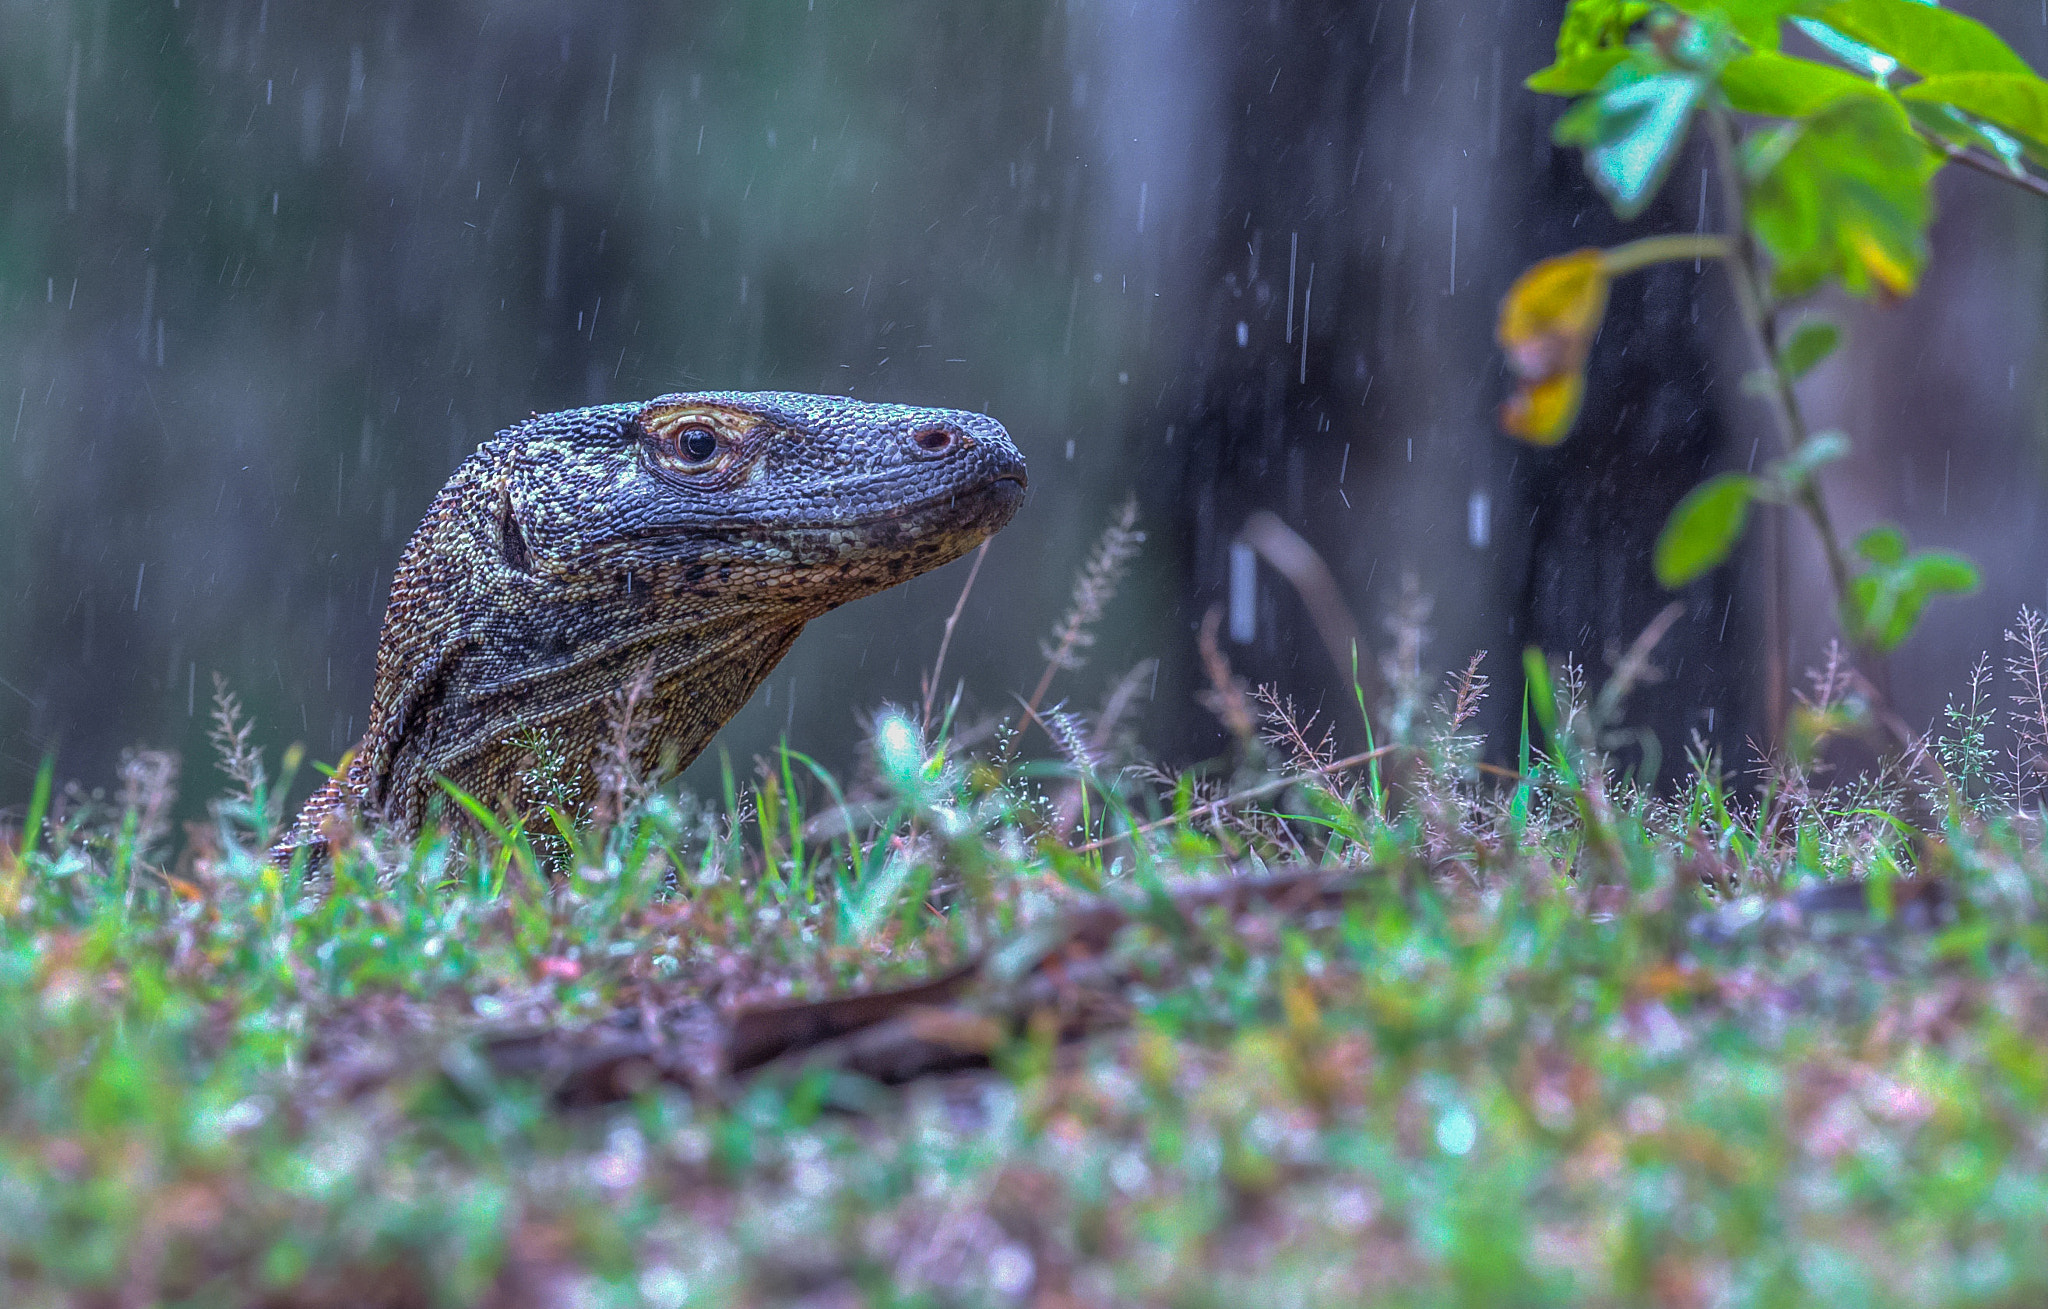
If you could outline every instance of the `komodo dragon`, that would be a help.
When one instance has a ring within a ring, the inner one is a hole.
[[[443,794],[440,778],[492,806],[532,815],[545,799],[596,795],[595,758],[616,692],[640,677],[649,682],[640,710],[654,717],[640,766],[669,773],[692,761],[784,656],[808,619],[957,559],[1010,521],[1025,495],[1026,463],[1001,425],[980,414],[790,393],[703,392],[535,416],[485,442],[455,470],[410,541],[392,580],[366,733],[341,770],[309,799],[271,857],[288,862],[300,847],[322,860],[335,824],[371,822],[415,834]],[[551,755],[548,795],[533,795],[535,750]]]

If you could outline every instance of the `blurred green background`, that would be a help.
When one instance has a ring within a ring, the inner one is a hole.
[[[1020,535],[1077,541],[1042,578],[1031,550],[1008,548],[990,562],[954,667],[1013,683],[1035,673],[1030,640],[1013,653],[978,627],[994,611],[1049,627],[1082,539],[1123,495],[1118,341],[1139,315],[1121,281],[1077,280],[1102,188],[1074,144],[1093,124],[1069,112],[1068,25],[1047,5],[662,7],[497,5],[227,6],[186,3],[9,6],[5,218],[0,235],[8,405],[0,593],[7,595],[0,740],[8,789],[54,744],[66,773],[101,780],[124,743],[168,744],[197,759],[212,673],[220,671],[251,706],[270,745],[294,738],[331,760],[359,734],[390,566],[434,490],[475,443],[532,412],[700,387],[809,389],[986,409],[1008,420],[1032,457],[1036,497]],[[847,736],[851,701],[914,695],[959,579],[928,581],[819,626],[771,692],[777,729],[795,712]]]

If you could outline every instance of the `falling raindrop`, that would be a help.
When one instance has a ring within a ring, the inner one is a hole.
[[[1257,555],[1248,543],[1237,541],[1231,544],[1229,554],[1229,591],[1228,616],[1229,634],[1233,642],[1242,645],[1249,645],[1256,637]]]
[[[1473,489],[1468,500],[1468,541],[1473,548],[1485,548],[1490,542],[1492,504],[1490,496],[1484,489]]]

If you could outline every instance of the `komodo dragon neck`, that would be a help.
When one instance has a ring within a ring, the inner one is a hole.
[[[334,824],[366,821],[416,833],[447,782],[498,808],[529,813],[542,799],[595,794],[595,751],[607,735],[610,698],[638,677],[650,686],[639,711],[654,718],[640,767],[671,772],[693,760],[780,660],[810,618],[958,558],[1008,522],[1023,499],[1026,465],[1002,426],[983,415],[788,393],[712,392],[537,416],[488,440],[453,473],[404,551],[382,628],[368,729],[343,770],[310,799],[272,855],[285,860],[300,846],[323,854]],[[530,794],[536,746],[550,754],[549,795]]]

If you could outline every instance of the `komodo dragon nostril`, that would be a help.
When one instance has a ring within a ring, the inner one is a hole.
[[[959,439],[954,432],[945,428],[929,428],[917,433],[911,438],[921,451],[930,455],[942,455],[953,449]]]

